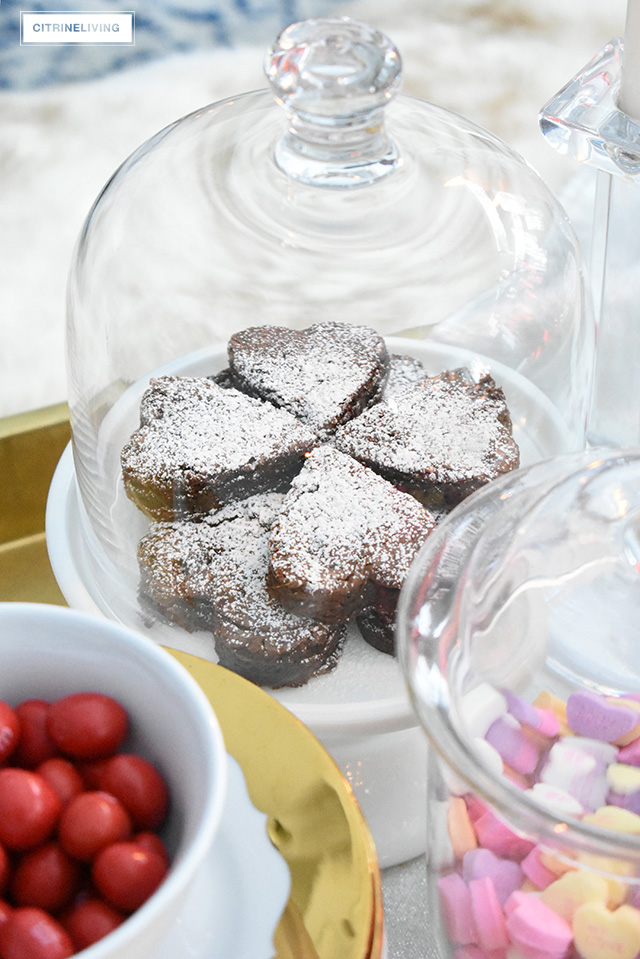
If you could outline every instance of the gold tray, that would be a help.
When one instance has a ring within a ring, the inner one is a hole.
[[[187,653],[169,650],[195,677],[215,708],[229,753],[241,764],[253,804],[268,816],[269,836],[289,865],[292,883],[290,897],[275,934],[276,959],[382,959],[384,935],[380,869],[369,829],[349,785],[334,762],[312,733],[270,695],[226,669]],[[40,602],[66,605],[49,565],[44,530],[46,499],[53,472],[70,436],[67,406],[61,405],[0,420],[0,601]]]
[[[172,649],[168,650],[192,673],[211,701],[221,725],[227,749],[242,766],[253,805],[268,815],[269,836],[289,864],[293,891],[275,937],[279,959],[345,959],[360,957],[374,958],[382,956],[382,910],[379,869],[375,850],[367,824],[341,771],[311,732],[271,696],[229,671],[196,656]]]

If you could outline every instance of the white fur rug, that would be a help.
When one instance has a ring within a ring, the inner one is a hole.
[[[262,56],[272,36],[261,45],[180,54],[101,79],[23,92],[0,90],[0,416],[53,403],[65,399],[64,322],[66,274],[76,236],[93,200],[114,169],[138,145],[169,122],[211,101],[265,85],[262,73]],[[577,169],[575,163],[554,153],[538,133],[538,109],[612,37],[624,34],[625,0],[583,0],[561,3],[556,0],[390,0],[352,0],[336,10],[381,27],[397,44],[404,59],[404,91],[444,106],[485,126],[521,152],[558,194]]]

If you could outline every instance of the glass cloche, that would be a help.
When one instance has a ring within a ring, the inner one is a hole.
[[[583,447],[595,332],[577,243],[565,213],[545,184],[513,150],[476,124],[430,103],[400,94],[401,56],[388,38],[364,24],[343,18],[308,20],[285,28],[265,57],[268,88],[205,106],[157,133],[120,166],[96,200],[79,238],[70,274],[67,329],[68,391],[74,451],[50,496],[47,535],[54,572],[68,601],[144,629],[160,642],[217,656],[192,622],[176,624],[176,606],[186,602],[198,621],[198,599],[180,593],[183,583],[151,613],[141,594],[139,543],[158,525],[202,520],[223,505],[275,490],[280,497],[291,477],[278,459],[262,471],[262,454],[247,450],[245,426],[258,402],[284,415],[272,390],[261,393],[249,374],[232,429],[246,462],[218,500],[189,458],[176,422],[189,399],[166,385],[190,380],[191,400],[205,404],[188,439],[213,412],[201,393],[238,394],[242,364],[268,376],[277,370],[283,383],[299,343],[282,332],[316,336],[299,389],[303,399],[320,402],[332,375],[350,397],[337,422],[396,406],[384,393],[391,357],[402,365],[407,379],[425,377],[437,395],[473,395],[461,418],[439,409],[439,445],[463,453],[487,440],[501,471]],[[158,467],[155,488],[127,481],[121,454],[152,421],[164,420],[166,456],[182,471],[181,489]],[[490,470],[461,483],[451,495],[436,483],[434,495],[403,475],[381,471],[402,492],[412,494],[436,517],[494,473]],[[319,425],[311,417],[294,443],[300,469],[311,449],[336,450],[335,426]],[[289,608],[314,622],[340,619],[335,610],[310,604],[290,588]],[[509,437],[468,438],[463,431],[486,416],[499,420]],[[358,372],[372,352],[383,359],[363,400]],[[379,580],[374,590],[379,612],[401,584]],[[209,571],[210,582],[219,586],[222,574]],[[271,425],[253,431],[271,437]]]
[[[434,954],[450,959],[462,942],[484,944],[485,931],[492,937],[491,950],[592,958],[622,916],[636,928],[640,919],[639,750],[640,649],[637,638],[640,608],[640,449],[596,448],[559,456],[516,471],[478,491],[442,522],[430,536],[408,575],[398,607],[398,653],[418,716],[430,742],[425,806],[428,924]],[[490,905],[482,897],[475,899],[480,864],[497,887],[505,894]],[[598,905],[603,917],[585,926],[595,895],[588,906],[578,889],[600,887],[606,890]],[[522,917],[533,907],[536,917],[531,952],[522,938]],[[539,951],[543,927],[549,929],[555,947]],[[509,862],[507,884],[498,887],[500,865]],[[628,957],[638,957],[640,939],[629,940]],[[570,886],[576,892],[571,908],[561,899]],[[607,883],[616,883],[615,902],[606,898]],[[545,875],[532,869],[532,862],[549,868]],[[479,905],[492,919],[483,925]]]

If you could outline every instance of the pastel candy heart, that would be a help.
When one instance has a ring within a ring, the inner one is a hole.
[[[567,720],[572,730],[579,735],[611,743],[631,732],[638,723],[638,713],[628,705],[622,704],[588,690],[571,693],[566,701]]]
[[[571,791],[569,788],[575,779],[590,775],[596,768],[597,762],[593,756],[584,751],[573,747],[568,740],[562,740],[555,743],[550,751],[540,777],[540,781]]]
[[[486,734],[486,739],[498,752],[507,764],[518,773],[531,774],[537,767],[540,757],[540,753],[536,747],[523,733],[520,723],[508,714],[499,718],[491,725]]]
[[[477,848],[477,840],[473,825],[470,819],[464,799],[460,797],[451,797],[447,811],[447,829],[453,853],[456,859],[462,859],[467,851]]]
[[[504,905],[504,912],[507,917],[518,908],[519,905],[526,902],[528,896],[526,892],[522,890],[516,890],[509,898]]]
[[[558,723],[560,735],[570,735],[572,731],[570,729],[567,721],[566,708],[566,703],[561,699],[550,692],[545,690],[539,693],[533,702],[534,706],[539,709],[552,712]]]
[[[488,810],[486,803],[479,797],[474,794],[470,793],[465,796],[465,800],[470,818],[473,823],[477,822]]]
[[[617,760],[619,750],[615,745],[592,738],[580,736],[574,736],[567,742],[570,746],[576,749],[580,749],[593,757],[599,762],[606,765]]]
[[[636,740],[640,734],[640,715],[636,715],[636,725],[627,733],[617,738],[614,742],[619,746],[623,747]],[[640,714],[640,701],[632,697],[626,696],[622,697],[607,697],[607,701],[611,703],[629,708]]]
[[[520,887],[523,878],[521,868],[517,862],[499,857],[487,849],[477,849],[468,851],[462,861],[462,877],[468,882],[473,879],[484,878],[489,878],[493,883],[499,902],[503,905],[511,894]]]
[[[455,863],[455,859],[450,842],[447,829],[447,817],[449,806],[449,800],[434,800],[429,803],[428,811],[429,833],[429,856],[430,860],[437,863],[439,868],[452,867]]]
[[[629,885],[627,881],[613,878],[616,874],[626,878],[633,874],[634,868],[632,864],[623,860],[614,858],[585,853],[579,853],[578,862],[593,871],[602,875],[608,887],[608,905],[610,909],[615,909],[627,899]]]
[[[640,815],[640,789],[624,797],[624,807],[630,811]]]
[[[561,858],[554,854],[541,852],[540,857],[542,863],[558,877],[576,869],[575,862],[571,857],[565,858],[565,855]]]
[[[546,953],[559,958],[565,955],[573,938],[572,928],[568,922],[536,896],[530,895],[520,899],[517,906],[508,913],[506,921],[510,941],[528,957],[533,949],[538,955]]]
[[[626,809],[613,805],[607,805],[597,809],[594,813],[583,816],[584,821],[602,828],[630,834],[640,834],[640,815]]]
[[[455,951],[455,959],[507,959],[506,951],[494,951],[489,953],[484,949],[476,945],[470,944],[457,947]],[[516,956],[508,958],[510,959],[519,959]]]
[[[573,796],[584,807],[592,810],[604,804],[608,790],[605,773],[605,764],[600,758],[593,755],[593,751],[587,748],[580,748],[580,741],[572,738],[567,738],[556,742],[550,751],[539,778],[542,782],[559,788]]]
[[[509,943],[504,915],[492,881],[488,878],[470,880],[469,887],[471,899],[471,908],[479,944],[489,951],[506,948]]]
[[[505,688],[502,691],[505,697],[510,714],[521,723],[529,724],[535,728],[538,724],[538,716],[536,707],[519,697],[510,690]]]
[[[484,737],[493,722],[507,712],[507,703],[504,695],[488,683],[481,683],[465,694],[462,698],[460,709],[462,718],[470,734],[477,737]]]
[[[542,862],[539,848],[535,846],[521,862],[521,868],[523,873],[533,884],[536,889],[543,889],[550,885],[556,879],[556,875]]]
[[[450,940],[456,944],[468,944],[477,943],[477,938],[471,908],[471,901],[469,888],[460,875],[456,873],[452,873],[438,879],[439,898],[442,918]]]
[[[637,738],[630,743],[619,750],[617,758],[619,762],[636,766],[640,765],[640,738]]]
[[[583,959],[633,959],[640,950],[640,912],[632,906],[623,905],[614,911],[609,911],[602,903],[589,902],[582,905],[576,910],[573,920],[573,930],[575,944]]]
[[[545,807],[561,817],[568,815],[572,815],[577,816],[583,812],[583,807],[579,801],[569,793],[561,788],[542,782],[537,782],[527,792],[531,797]]]
[[[545,736],[553,737],[558,734],[560,727],[558,719],[550,709],[542,710],[520,698],[511,691],[504,689],[503,693],[506,699],[509,712],[520,723],[529,726]]]
[[[608,766],[606,774],[608,782],[612,790],[619,794],[628,795],[640,789],[640,768],[623,763],[613,763]]]
[[[506,858],[521,860],[533,847],[533,842],[518,835],[489,810],[486,810],[474,823],[478,844],[483,847],[489,849],[499,856]]]
[[[608,884],[602,876],[582,870],[575,870],[564,875],[548,886],[540,895],[540,899],[568,922],[572,923],[575,910],[584,903],[593,901],[606,904],[608,900],[609,890]]]

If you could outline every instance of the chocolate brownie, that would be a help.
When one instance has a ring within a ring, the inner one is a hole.
[[[208,378],[167,376],[153,379],[143,396],[140,409],[140,426],[124,447],[121,454],[122,473],[127,494],[141,510],[156,520],[170,520],[217,508],[226,503],[242,499],[261,491],[286,489],[293,475],[301,468],[305,452],[317,444],[316,434],[286,411],[274,408],[271,404],[245,395],[234,389],[224,389]]]
[[[202,629],[212,631],[219,663],[255,683],[273,687],[302,685],[311,677],[331,670],[337,662],[344,634],[343,625],[329,626],[296,616],[269,595],[265,585],[268,556],[267,546],[269,530],[282,502],[282,494],[264,492],[206,516],[168,523],[154,524],[139,544],[138,557],[141,574],[140,595],[145,606],[160,612],[173,622],[189,630]]]
[[[391,353],[388,378],[382,393],[382,400],[387,401],[399,391],[403,390],[406,386],[428,379],[428,373],[419,359],[409,355]]]
[[[379,399],[388,374],[389,356],[384,340],[370,328],[332,322],[314,324],[301,331],[272,326],[253,327],[232,335],[228,345],[229,368],[225,373],[236,388],[287,410],[324,437]]]
[[[362,636],[369,645],[389,655],[395,655],[395,620],[397,605],[400,593],[399,589],[391,589],[377,585],[372,601],[372,604],[356,617],[356,622]]]
[[[476,381],[467,369],[443,372],[395,391],[392,398],[365,411],[356,419],[338,428],[333,441],[336,448],[354,457],[399,487],[409,491],[432,509],[442,507],[449,509],[483,484],[519,466],[519,449],[512,435],[510,416],[502,390],[488,374]]]
[[[374,597],[376,584],[393,589],[401,587],[411,562],[435,525],[431,514],[411,496],[398,490],[385,480],[352,458],[326,444],[313,450],[285,497],[269,538],[269,567],[267,585],[272,595],[293,611],[328,622],[340,622],[356,616],[370,605]]]

